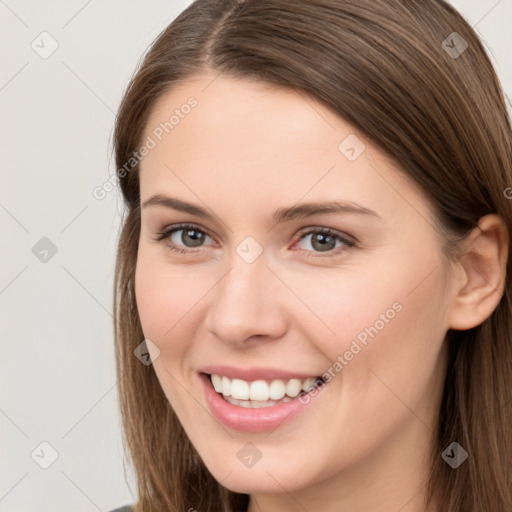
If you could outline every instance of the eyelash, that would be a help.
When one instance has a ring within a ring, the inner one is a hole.
[[[340,241],[344,244],[344,247],[340,247],[327,251],[325,256],[318,252],[306,250],[307,257],[332,257],[340,253],[345,252],[356,246],[355,242],[343,236],[333,229],[324,227],[320,228],[306,228],[300,231],[299,234],[298,242],[310,234],[321,234],[330,236]],[[207,232],[192,224],[185,224],[187,223],[174,225],[157,233],[156,241],[159,242],[169,238],[173,234],[178,231],[189,229],[197,231],[211,237]],[[175,246],[172,243],[167,245],[170,250],[181,254],[191,253],[195,252],[194,248],[180,249]]]

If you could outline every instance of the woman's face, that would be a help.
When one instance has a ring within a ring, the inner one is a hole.
[[[424,466],[442,388],[445,360],[444,339],[449,323],[452,281],[443,281],[441,243],[425,196],[388,158],[350,125],[315,100],[294,92],[246,80],[206,76],[180,85],[160,99],[149,120],[144,137],[147,153],[140,165],[141,228],[136,275],[136,300],[143,330],[154,359],[153,366],[163,390],[198,453],[214,477],[231,490],[248,493],[296,493],[345,478],[373,478],[384,463],[392,481],[399,472],[405,479]],[[284,393],[295,396],[306,377],[321,377],[328,381],[324,386],[286,401],[278,400]],[[217,388],[232,397],[222,398],[205,374],[213,374]]]

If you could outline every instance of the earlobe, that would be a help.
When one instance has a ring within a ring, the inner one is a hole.
[[[458,263],[461,270],[462,279],[458,282],[451,313],[449,328],[457,330],[467,330],[481,324],[493,313],[501,299],[504,290],[508,253],[509,235],[506,227],[501,217],[495,214],[490,214],[481,218],[478,225],[471,234],[468,241],[469,248],[460,259]]]

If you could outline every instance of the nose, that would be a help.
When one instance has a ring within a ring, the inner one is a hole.
[[[233,250],[228,271],[211,293],[211,304],[205,320],[207,329],[221,340],[229,344],[241,346],[246,345],[250,338],[263,339],[276,339],[282,336],[286,331],[287,318],[280,299],[283,295],[283,285],[272,271],[268,268],[264,252],[252,263],[247,262]]]

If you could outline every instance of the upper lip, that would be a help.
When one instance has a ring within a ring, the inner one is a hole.
[[[199,372],[209,374],[215,374],[221,376],[225,376],[231,379],[241,379],[249,382],[257,380],[271,380],[278,379],[287,380],[296,378],[302,380],[319,376],[318,374],[304,373],[271,368],[254,367],[250,368],[241,368],[225,365],[208,365],[198,369]]]

